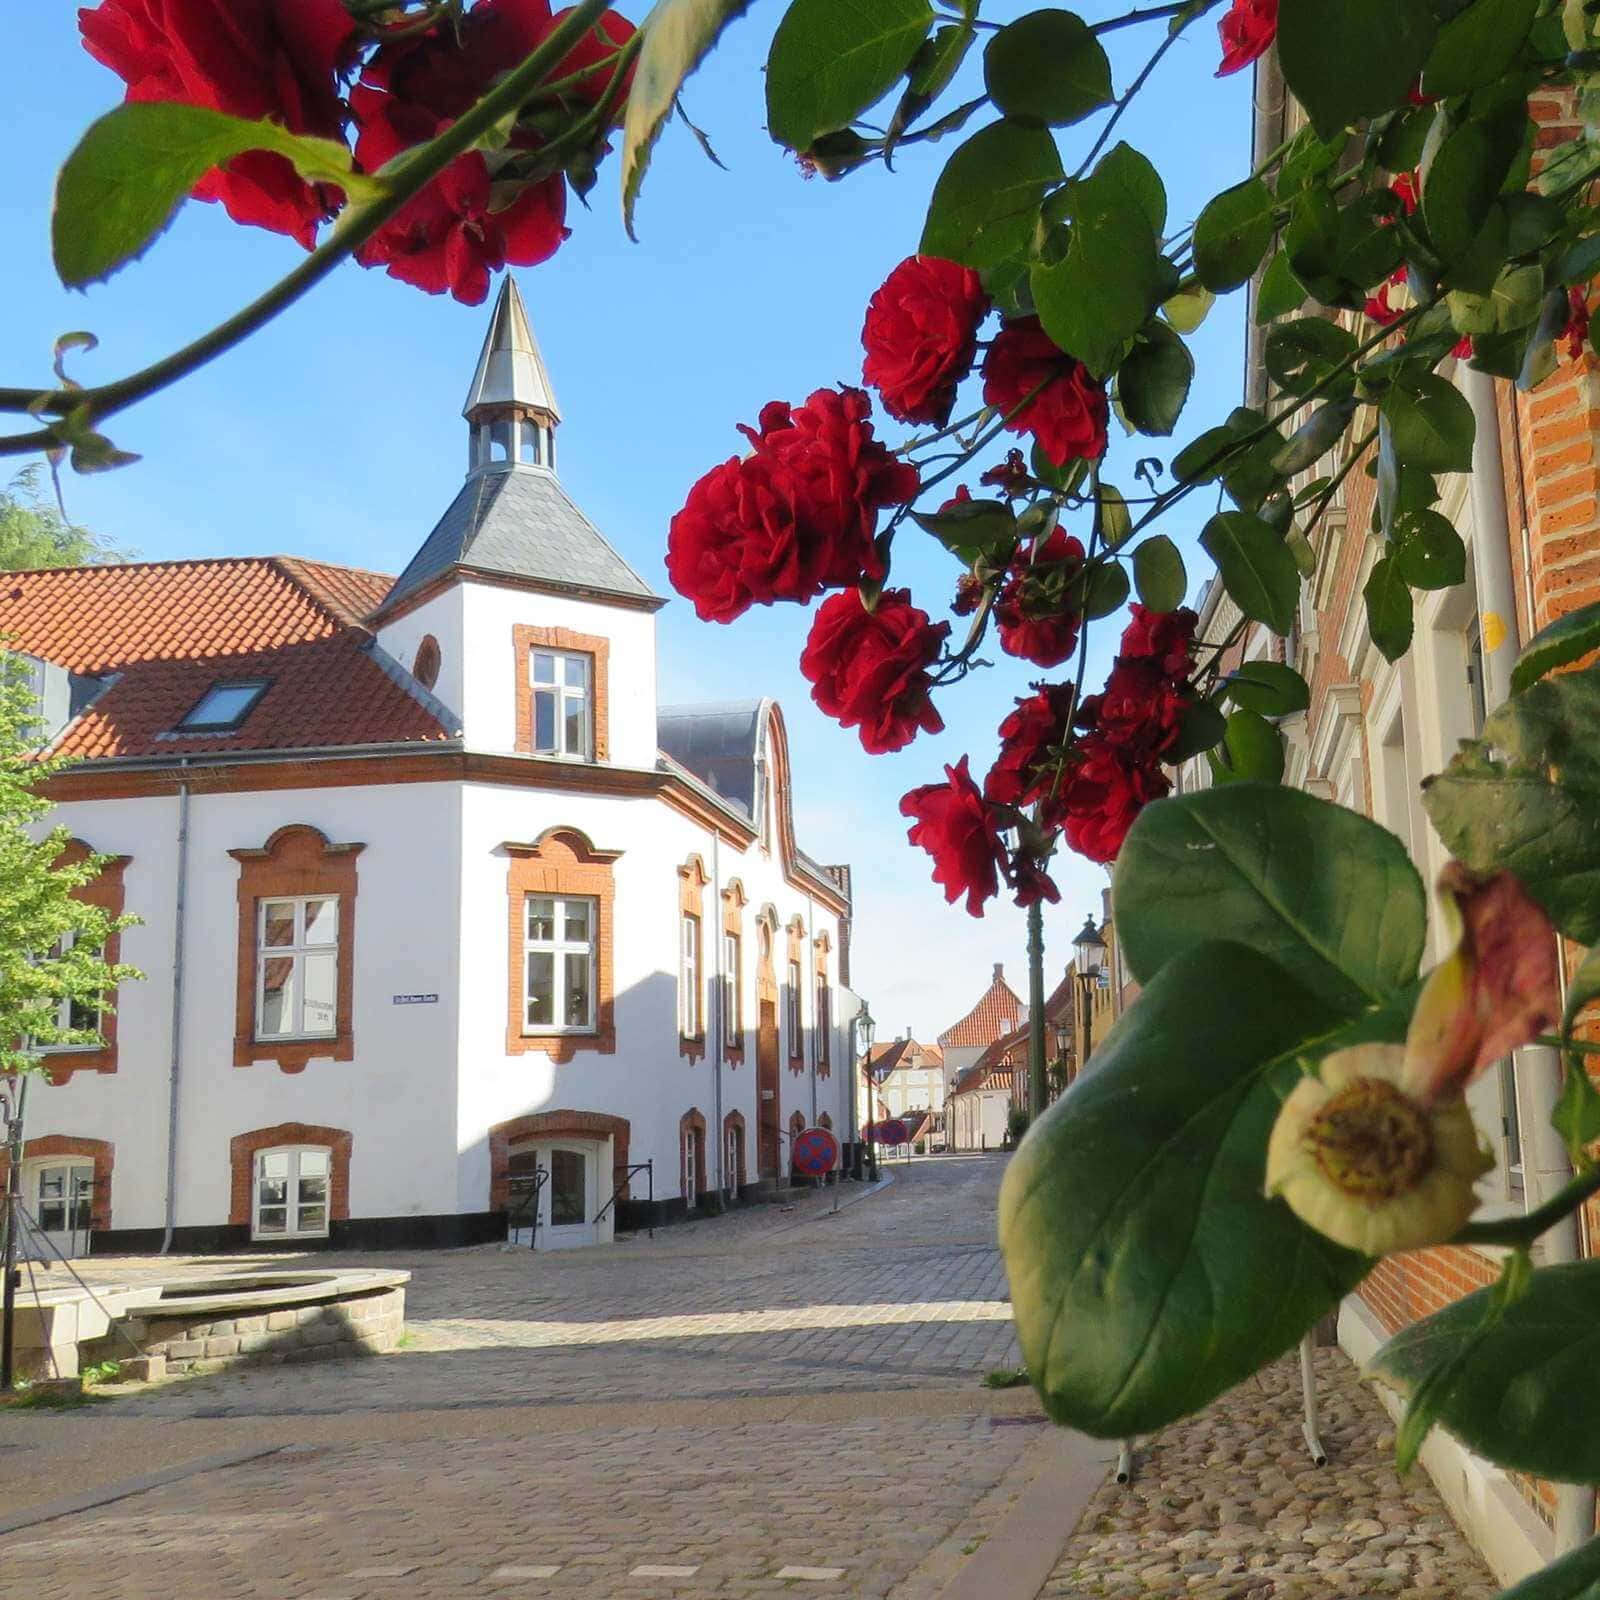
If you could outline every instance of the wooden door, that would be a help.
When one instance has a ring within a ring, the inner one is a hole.
[[[757,1038],[757,1078],[759,1126],[758,1153],[759,1175],[763,1178],[778,1178],[782,1169],[780,1132],[779,1077],[779,1043],[776,999],[761,998],[759,1009],[759,1024]]]

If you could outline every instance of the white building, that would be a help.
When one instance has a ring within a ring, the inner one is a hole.
[[[502,1237],[512,1208],[545,1246],[601,1242],[623,1223],[667,1216],[787,1176],[792,1133],[817,1123],[852,1138],[849,870],[812,863],[795,843],[784,722],[772,701],[670,709],[656,706],[654,595],[569,499],[556,474],[557,403],[518,294],[507,278],[467,398],[471,466],[463,487],[399,578],[280,556],[11,573],[0,590],[0,632],[40,663],[55,750],[74,763],[49,784],[59,820],[83,846],[118,858],[91,893],[142,918],[116,952],[146,975],[122,988],[98,1049],[56,1049],[28,1108],[25,1201],[59,1242],[75,1248],[92,1219],[94,1249],[461,1243]]]

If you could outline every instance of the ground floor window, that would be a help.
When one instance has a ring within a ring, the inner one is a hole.
[[[330,1150],[319,1147],[292,1147],[262,1150],[256,1153],[253,1207],[253,1238],[265,1239],[327,1236],[329,1229]]]
[[[22,1182],[23,1203],[32,1216],[33,1227],[21,1226],[18,1231],[26,1247],[29,1234],[35,1230],[44,1237],[32,1254],[45,1260],[83,1255],[92,1223],[95,1172],[92,1161],[52,1161],[24,1166]]]

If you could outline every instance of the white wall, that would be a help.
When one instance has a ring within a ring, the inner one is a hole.
[[[440,669],[432,694],[459,716],[464,703],[465,673],[463,584],[452,583],[420,605],[383,624],[377,632],[377,642],[409,672],[413,668],[418,647],[425,636],[432,634],[440,648]]]

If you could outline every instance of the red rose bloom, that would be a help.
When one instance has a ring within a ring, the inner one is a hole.
[[[1394,196],[1404,214],[1408,216],[1415,213],[1420,203],[1417,175],[1411,172],[1405,172],[1396,176],[1388,187]]]
[[[940,732],[944,724],[928,698],[931,681],[928,672],[950,630],[949,623],[931,624],[928,614],[912,604],[908,589],[884,590],[870,612],[856,589],[847,589],[826,599],[818,610],[800,661],[801,672],[813,684],[812,697],[819,708],[846,727],[859,727],[862,746],[873,754],[902,749],[921,731]]]
[[[1059,890],[1039,859],[1027,856],[1018,856],[1013,859],[1008,877],[1014,892],[1014,903],[1025,908],[1039,902],[1055,904],[1060,900]]]
[[[1590,315],[1583,288],[1577,286],[1568,289],[1569,319],[1558,339],[1569,359],[1576,360],[1582,355],[1584,343],[1589,333]]]
[[[1002,462],[982,473],[979,480],[982,485],[1000,488],[1008,498],[1019,496],[1026,492],[1032,481],[1028,466],[1020,450],[1011,449]]]
[[[1046,540],[1015,558],[995,603],[994,613],[1002,647],[1010,654],[1044,667],[1054,667],[1068,658],[1077,644],[1081,618],[1069,589],[1083,568],[1084,550],[1080,542],[1056,528]]]
[[[1134,820],[1146,804],[1167,794],[1171,783],[1156,765],[1129,759],[1108,741],[1093,734],[1079,742],[1076,761],[1065,788],[1063,833],[1073,850],[1101,864],[1114,860]]]
[[[899,806],[902,814],[917,820],[907,833],[910,842],[927,850],[935,860],[934,881],[944,887],[947,901],[953,903],[965,893],[969,915],[981,916],[984,902],[996,894],[1007,857],[993,814],[971,777],[965,755],[955,767],[946,767],[947,782],[921,786],[904,795]]]
[[[1153,612],[1138,601],[1130,605],[1131,618],[1122,635],[1119,653],[1122,657],[1145,658],[1155,661],[1162,673],[1182,678],[1187,676],[1192,660],[1192,643],[1199,616],[1186,606],[1171,612]]]
[[[864,350],[863,380],[878,390],[887,413],[903,422],[944,424],[948,419],[958,383],[969,373],[976,351],[977,330],[991,304],[976,271],[940,257],[911,256],[894,269],[869,302],[862,334]]]
[[[1238,72],[1264,54],[1274,41],[1278,23],[1278,0],[1233,0],[1230,9],[1219,21],[1218,28],[1223,54],[1216,76],[1220,77]]]
[[[1080,362],[1062,352],[1049,338],[1037,317],[1025,317],[1006,323],[990,345],[983,366],[984,401],[1009,420],[1004,424],[1010,431],[1031,434],[1046,457],[1059,468],[1075,458],[1098,459],[1105,450],[1109,408],[1104,388],[1093,380]],[[1036,389],[1040,390],[1026,405],[1022,404]]]
[[[1157,757],[1174,744],[1191,700],[1184,683],[1164,675],[1153,661],[1121,657],[1115,662],[1102,695],[1086,697],[1080,710],[1080,724],[1091,728],[1118,747],[1145,759]]]
[[[985,797],[994,802],[1023,806],[1047,797],[1057,786],[1055,767],[1049,753],[1068,743],[1074,691],[1070,685],[1039,684],[1032,696],[1021,700],[1000,725],[1001,752],[984,780]]]
[[[971,502],[973,497],[966,485],[958,485],[953,495],[942,503],[938,510],[946,512],[957,506]]]
[[[824,590],[882,577],[885,569],[873,542],[879,510],[914,499],[920,485],[915,467],[897,461],[872,434],[869,399],[862,390],[816,390],[800,408],[773,401],[760,414],[759,431],[741,427],[754,446],[750,456],[721,465],[699,481],[669,528],[667,567],[673,585],[691,601],[702,620],[730,621],[753,604],[781,600],[809,601]]]
[[[336,70],[351,63],[356,25],[339,0],[106,0],[96,8],[79,10],[79,25],[87,52],[126,81],[128,102],[177,102],[254,120],[270,117],[294,132],[338,140],[342,137],[343,111],[337,91]],[[234,220],[288,235],[310,249],[319,225],[337,210],[340,192],[328,186],[306,184],[284,156],[253,150],[208,173],[192,191],[198,199],[220,201]]]

